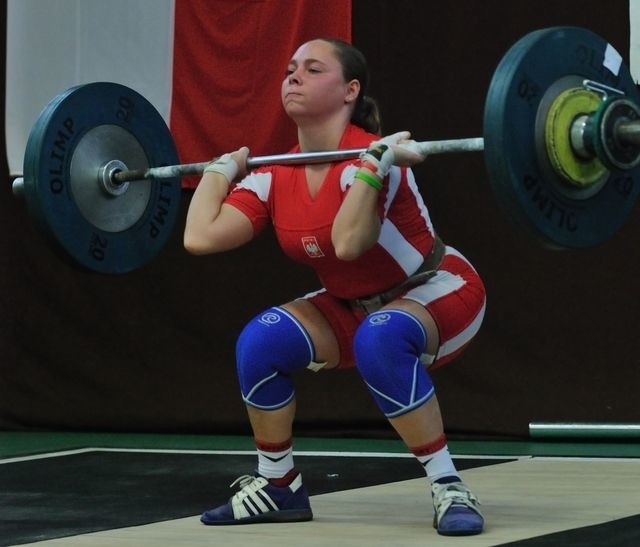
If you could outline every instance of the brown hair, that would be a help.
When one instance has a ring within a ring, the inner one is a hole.
[[[381,134],[381,119],[378,106],[375,100],[366,94],[369,83],[369,72],[366,59],[362,52],[352,45],[342,40],[335,38],[319,38],[322,40],[331,44],[334,48],[338,59],[341,64],[344,78],[347,82],[355,79],[360,82],[360,91],[352,114],[351,121],[353,124],[371,133],[377,134]]]

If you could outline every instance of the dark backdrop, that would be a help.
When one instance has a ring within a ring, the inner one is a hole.
[[[235,433],[248,432],[234,373],[234,341],[244,322],[256,312],[318,287],[313,275],[284,259],[270,233],[244,248],[221,256],[190,257],[181,248],[181,229],[191,193],[185,193],[179,228],[160,256],[147,267],[118,278],[78,270],[53,253],[31,223],[23,203],[13,198],[7,176],[0,188],[0,428]],[[487,316],[481,333],[463,356],[434,375],[449,435],[525,436],[530,421],[639,421],[636,398],[640,344],[637,334],[639,254],[635,246],[640,220],[637,215],[606,244],[588,251],[550,251],[533,244],[501,215],[490,190],[481,153],[432,158],[416,170],[437,228],[445,240],[466,254],[484,277],[488,292]],[[353,0],[353,41],[368,55],[374,74],[371,90],[382,106],[386,133],[409,128],[419,140],[481,136],[484,97],[494,68],[509,47],[527,32],[547,26],[572,25],[587,27],[606,38],[629,61],[629,18],[627,1],[568,0],[451,2]],[[341,432],[346,435],[391,433],[354,371],[319,373],[298,374],[298,433]],[[5,59],[5,39],[1,39],[0,61]],[[2,157],[2,172],[7,173],[6,157]]]

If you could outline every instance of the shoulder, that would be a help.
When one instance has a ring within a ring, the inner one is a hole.
[[[353,124],[349,124],[345,129],[340,144],[340,149],[349,148],[355,148],[366,147],[372,142],[380,139],[380,136],[375,134],[370,133],[359,127]]]
[[[273,176],[273,170],[269,167],[262,167],[251,172],[235,185],[232,190],[232,194],[244,190],[254,193],[261,201],[267,201],[271,187]]]

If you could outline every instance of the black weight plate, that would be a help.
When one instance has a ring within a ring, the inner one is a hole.
[[[168,127],[153,105],[137,92],[123,85],[107,82],[96,82],[71,88],[57,96],[43,109],[30,133],[24,157],[24,194],[30,214],[40,229],[63,255],[72,259],[74,263],[90,270],[108,274],[126,273],[141,267],[151,261],[165,245],[172,231],[180,209],[181,191],[181,177],[133,182],[121,196],[110,195],[98,186],[99,168],[109,160],[121,160],[129,170],[178,164],[178,155]],[[124,157],[111,157],[114,153]]]
[[[640,190],[640,169],[610,173],[606,181],[594,192],[575,191],[559,177],[541,165],[539,151],[544,142],[537,142],[542,138],[535,130],[540,107],[546,92],[559,82],[571,78],[592,80],[623,91],[631,101],[638,102],[638,92],[626,66],[622,63],[616,75],[605,64],[606,41],[591,31],[577,27],[555,27],[535,31],[525,36],[513,45],[500,62],[493,76],[486,100],[484,117],[485,160],[493,192],[499,205],[510,219],[546,247],[560,249],[593,247],[603,242],[621,228],[631,214]]]

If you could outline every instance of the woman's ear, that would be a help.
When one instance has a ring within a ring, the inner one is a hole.
[[[354,79],[349,81],[346,85],[345,103],[355,102],[359,94],[360,90],[360,83],[358,79]]]

